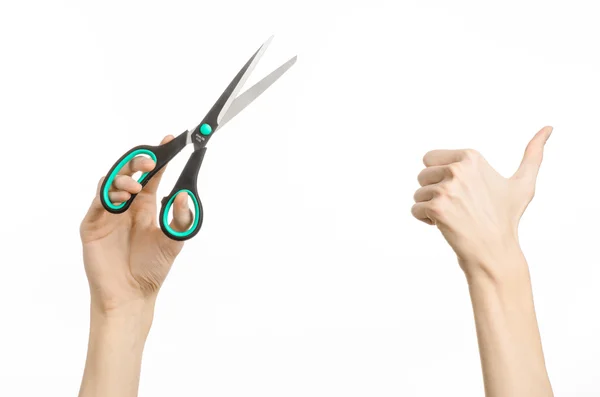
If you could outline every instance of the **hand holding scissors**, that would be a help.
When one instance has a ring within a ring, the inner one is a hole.
[[[167,144],[159,146],[139,145],[126,152],[111,168],[100,188],[100,199],[103,206],[109,213],[120,214],[128,210],[137,194],[132,194],[128,200],[120,203],[113,203],[110,198],[110,190],[117,175],[131,160],[138,156],[149,156],[156,164],[153,170],[142,174],[137,181],[144,187],[151,179],[159,171],[185,147],[189,144],[193,144],[194,150],[170,193],[161,202],[162,206],[159,216],[159,224],[164,234],[174,240],[182,241],[187,240],[195,236],[201,228],[203,217],[203,209],[197,190],[197,178],[206,150],[206,145],[214,133],[243,110],[289,69],[296,62],[296,57],[292,58],[271,73],[242,94],[238,96],[239,91],[266,50],[272,39],[272,36],[254,53],[234,78],[201,122],[195,127],[182,133]],[[186,192],[192,200],[194,208],[194,219],[190,228],[185,231],[176,231],[169,224],[168,220],[171,207],[176,196],[182,192]]]

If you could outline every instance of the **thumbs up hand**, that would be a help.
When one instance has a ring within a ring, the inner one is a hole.
[[[542,161],[544,146],[551,134],[553,127],[545,127],[536,134],[527,146],[521,165],[511,178],[504,178],[494,170],[480,154],[473,150],[435,150],[427,153],[423,160],[426,167],[417,177],[421,186],[414,195],[415,204],[412,208],[412,214],[418,219],[430,225],[436,225],[456,253],[461,267],[468,277],[483,274],[493,279],[501,276],[507,271],[506,267],[499,266],[503,257],[508,254],[518,254],[520,250],[518,240],[518,225],[521,217],[534,195],[537,176]]]

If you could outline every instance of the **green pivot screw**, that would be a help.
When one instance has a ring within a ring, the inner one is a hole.
[[[211,134],[212,132],[212,127],[209,125],[205,123],[200,126],[200,133],[203,135],[207,136]]]

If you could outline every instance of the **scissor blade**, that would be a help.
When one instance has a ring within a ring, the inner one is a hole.
[[[239,92],[250,75],[258,62],[266,50],[273,38],[272,35],[266,42],[262,44],[256,52],[243,67],[227,88],[221,97],[228,95],[226,102],[223,105],[217,117],[217,126],[221,124],[221,121]]]
[[[242,111],[247,106],[251,103],[276,81],[290,68],[294,65],[297,59],[297,56],[295,56],[289,60],[253,86],[247,90],[234,100],[220,122],[218,128],[220,128]]]

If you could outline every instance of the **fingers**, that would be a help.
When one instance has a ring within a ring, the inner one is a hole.
[[[182,232],[188,230],[192,224],[194,219],[194,215],[190,209],[188,205],[188,194],[185,192],[180,192],[175,198],[173,204],[173,219],[170,225],[175,231]]]
[[[114,180],[112,188],[117,191],[125,191],[131,194],[136,194],[140,192],[142,188],[142,185],[136,181],[130,176],[122,175],[117,175]]]
[[[543,158],[543,153],[545,144],[549,138],[554,128],[548,126],[541,129],[532,139],[527,146],[521,163],[519,168],[513,176],[513,179],[519,179],[524,180],[529,183],[535,183]]]
[[[119,189],[120,186],[122,190],[113,190],[109,191],[108,195],[111,202],[117,205],[127,200],[131,197],[131,193],[136,193],[141,186],[137,187],[138,183],[129,177],[124,175],[120,175],[115,178],[115,182],[117,189]],[[106,177],[101,177],[97,184],[96,193],[91,205],[85,218],[85,221],[93,223],[106,213],[100,201],[101,187]]]
[[[110,200],[113,204],[118,205],[130,199],[132,194],[126,191],[109,191],[108,195]]]
[[[161,180],[164,173],[167,167],[165,166],[153,176],[144,187],[144,191],[152,194],[156,194]],[[168,135],[161,141],[160,145],[163,145],[173,140],[175,136]]]
[[[437,221],[439,201],[443,195],[447,193],[449,189],[448,185],[456,176],[463,167],[458,163],[465,162],[476,162],[480,155],[476,151],[469,149],[462,150],[434,150],[429,152],[424,156],[423,161],[427,168],[420,172],[417,179],[419,183],[422,187],[415,192],[414,197],[415,204],[411,210],[414,217],[421,221],[430,225],[435,225]]]
[[[142,190],[142,185],[132,178],[132,175],[137,172],[148,172],[154,169],[155,163],[153,160],[142,156],[137,156],[126,164],[114,179],[109,191],[108,195],[111,202],[117,205],[129,199],[133,195],[140,193]],[[157,188],[165,168],[156,173],[152,179],[147,184],[144,190],[149,193],[156,193]],[[162,140],[161,145],[173,140],[173,136],[169,135]]]
[[[111,202],[117,205],[130,199],[132,195],[137,194],[142,190],[142,185],[135,180],[131,176],[125,175],[117,175],[114,180],[112,185],[109,189],[108,196]],[[130,169],[135,170],[133,167]],[[153,165],[154,163],[150,160]]]
[[[453,173],[451,165],[430,165],[420,172],[417,179],[419,183],[422,187],[417,190],[414,195],[414,199],[415,203],[411,210],[413,216],[417,219],[429,225],[436,225],[435,218],[430,215],[430,208],[432,204],[432,200],[439,196],[443,189],[442,184],[446,179],[451,178]],[[424,159],[425,165],[432,164],[427,156],[432,152],[435,159],[440,160],[434,152],[453,152],[451,156],[446,155],[450,153],[444,153],[442,157],[447,160],[460,158],[461,154],[456,151],[434,151],[427,154]]]
[[[138,172],[150,172],[155,166],[155,162],[149,158],[141,156],[137,156],[127,163],[120,171],[113,181],[112,186],[110,186],[108,195],[111,202],[117,205],[130,199],[132,195],[137,194],[142,190],[142,185],[133,178],[132,175]]]
[[[444,189],[439,185],[430,185],[422,187],[417,190],[414,195],[414,199],[415,203],[429,201],[441,195]]]
[[[429,206],[429,202],[420,202],[422,203],[418,203],[414,204],[411,210],[412,215],[417,219],[429,225],[434,225],[435,223],[429,216],[428,212]]]
[[[136,156],[130,161],[120,170],[119,174],[126,175],[130,176],[139,171],[144,172],[149,172],[154,168],[155,164],[153,160],[149,158],[141,156]]]
[[[440,205],[436,202],[448,189],[443,182],[424,186],[415,191],[414,198],[415,203],[411,210],[413,216],[419,220],[429,225],[436,225],[436,216],[440,214],[435,209]]]
[[[470,150],[434,150],[425,154],[423,158],[423,162],[425,166],[429,167],[434,166],[447,165],[452,163],[459,162],[463,160]]]
[[[122,168],[114,179],[112,184],[109,188],[108,197],[113,204],[118,205],[125,201],[129,200],[133,194],[139,194],[142,190],[142,186],[131,176],[137,172],[141,172],[145,173],[153,170],[155,166],[155,162],[151,159],[141,156],[136,156]],[[106,213],[101,203],[100,198],[102,184],[104,183],[105,177],[101,177],[97,185],[96,194],[85,219],[88,222],[93,222]],[[182,197],[177,199],[174,205],[175,217],[175,228],[183,227],[183,231],[187,229],[185,225],[193,223],[193,216],[187,214],[180,208],[178,208],[177,202],[184,203],[187,210],[187,199]],[[155,193],[165,168],[164,166],[148,183],[144,189],[151,193]],[[161,145],[166,143],[174,139],[173,135],[169,135],[162,140]],[[190,217],[191,221],[187,222]]]
[[[433,166],[423,169],[419,174],[417,178],[420,185],[423,186],[439,183],[451,174],[450,170],[448,166]]]

